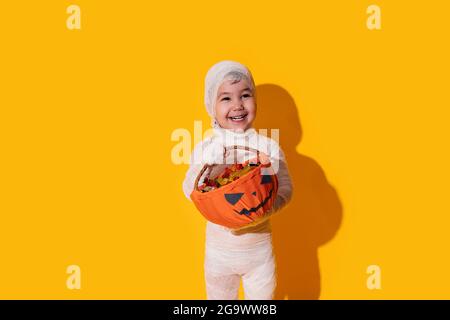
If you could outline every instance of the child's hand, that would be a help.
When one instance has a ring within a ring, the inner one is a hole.
[[[262,164],[266,164],[270,163],[270,159],[266,154],[262,153],[260,153],[259,156],[259,160]]]
[[[243,227],[235,229],[231,229],[231,233],[234,235],[240,235],[246,233],[253,232],[257,232],[257,230],[263,222],[264,222],[270,218],[270,215],[268,215],[248,224]]]

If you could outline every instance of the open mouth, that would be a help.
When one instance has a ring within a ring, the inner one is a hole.
[[[245,120],[248,114],[244,114],[242,115],[231,117],[229,117],[227,118],[234,122],[241,122]]]

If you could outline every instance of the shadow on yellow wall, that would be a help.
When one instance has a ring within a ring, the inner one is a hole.
[[[289,205],[272,218],[273,243],[277,266],[277,288],[275,294],[275,299],[319,299],[321,287],[320,268],[318,258],[318,248],[333,238],[340,226],[342,219],[342,206],[336,191],[328,182],[324,172],[320,166],[314,159],[298,153],[296,149],[302,139],[302,130],[296,104],[287,91],[277,85],[269,84],[257,86],[257,115],[254,125],[256,129],[267,128],[270,136],[270,128],[280,128],[280,145],[285,153],[294,187],[293,197]]]

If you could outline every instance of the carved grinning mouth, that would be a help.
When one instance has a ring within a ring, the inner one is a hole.
[[[269,191],[269,192],[268,196],[257,206],[249,209],[243,208],[240,212],[234,209],[233,210],[237,213],[241,215],[249,215],[253,212],[255,212],[265,205],[271,197],[272,196],[273,188]]]

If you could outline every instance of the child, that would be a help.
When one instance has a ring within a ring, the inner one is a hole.
[[[245,295],[246,300],[266,300],[273,299],[274,292],[276,285],[276,266],[272,248],[272,240],[270,220],[269,216],[283,207],[290,201],[292,194],[292,186],[284,154],[276,141],[258,133],[251,125],[256,115],[256,93],[254,81],[251,72],[243,65],[237,62],[225,60],[218,63],[211,67],[206,76],[205,83],[205,105],[212,120],[213,134],[195,146],[191,159],[191,163],[183,183],[183,190],[186,196],[190,200],[190,195],[193,190],[195,180],[204,164],[223,163],[223,146],[240,145],[247,146],[262,151],[268,155],[276,172],[279,183],[278,192],[272,209],[268,215],[257,224],[237,230],[232,230],[207,220],[204,270],[207,293],[207,299],[237,300],[240,280],[242,276]],[[237,156],[243,157],[241,149],[241,154]]]

